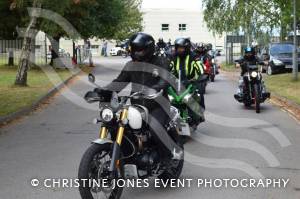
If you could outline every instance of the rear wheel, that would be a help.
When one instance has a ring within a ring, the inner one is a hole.
[[[212,75],[210,76],[211,82],[214,82],[215,78],[215,75]]]
[[[100,144],[94,144],[87,149],[81,160],[78,173],[78,179],[80,180],[80,184],[79,191],[82,199],[114,199],[120,199],[123,189],[124,188],[117,187],[113,187],[114,185],[113,180],[121,179],[124,175],[123,165],[120,161],[119,168],[113,173],[109,172],[108,168],[109,168],[111,160],[111,151],[112,145],[110,144],[98,145]],[[105,179],[105,185],[101,187],[101,180]],[[84,182],[85,179],[91,180],[92,183]],[[93,180],[100,184],[93,183]]]

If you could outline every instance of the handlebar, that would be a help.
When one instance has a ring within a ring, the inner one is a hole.
[[[162,95],[163,94],[163,90],[158,91],[160,92],[152,93],[145,93],[145,91],[142,91],[136,92],[129,96],[128,98],[135,98],[133,97],[141,98],[150,99],[154,99]]]

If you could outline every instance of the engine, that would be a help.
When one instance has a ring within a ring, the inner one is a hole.
[[[159,155],[157,151],[155,150],[147,150],[137,155],[137,165],[139,169],[148,170],[152,170],[152,168],[156,167],[156,166],[160,161]]]

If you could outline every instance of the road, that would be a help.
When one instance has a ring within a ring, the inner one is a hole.
[[[169,199],[173,198],[234,199],[295,199],[300,198],[300,125],[286,113],[268,103],[263,104],[261,114],[256,114],[254,110],[247,110],[233,99],[233,95],[236,90],[236,83],[229,80],[222,74],[216,77],[216,82],[208,84],[206,99],[207,110],[205,123],[201,124],[191,140],[185,145],[186,157],[182,178],[202,179],[237,178],[281,178],[290,179],[287,188],[213,188],[192,186],[188,188],[169,188],[165,189],[152,187],[144,188],[126,188],[122,197],[129,199],[142,198],[162,198]],[[85,150],[98,135],[98,126],[92,123],[93,118],[98,117],[97,105],[91,105],[87,106],[81,98],[92,86],[87,81],[87,76],[82,76],[67,89],[62,90],[60,95],[56,96],[48,105],[19,121],[0,129],[0,199],[80,199],[79,194],[76,188],[46,188],[42,186],[32,187],[30,183],[31,179],[62,178],[76,178],[80,159]],[[105,84],[118,74],[126,60],[119,58],[103,58],[95,60],[97,64],[95,72],[100,83]]]

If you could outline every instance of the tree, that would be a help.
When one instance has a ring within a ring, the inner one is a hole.
[[[128,38],[135,33],[142,31],[142,23],[141,23],[143,19],[140,10],[141,1],[139,0],[124,0],[125,9],[123,13],[123,17],[121,23],[119,24],[118,29],[115,33],[114,35],[114,39],[121,41],[126,39]]]
[[[18,35],[16,30],[16,26],[19,25],[21,25],[23,22],[20,16],[22,15],[18,12],[10,9],[10,3],[12,2],[6,1],[1,1],[0,4],[0,22],[1,26],[0,31],[0,40],[14,40],[16,39]],[[9,53],[8,65],[12,66],[13,64],[14,66],[14,52],[12,48],[12,46],[10,46]]]
[[[12,0],[10,8],[11,7],[21,13],[26,13],[25,11],[27,7],[31,7],[47,9],[51,10],[59,14],[67,20],[77,30],[79,34],[67,34],[69,33],[56,23],[50,20],[35,17],[21,16],[27,19],[28,23],[27,30],[34,28],[45,32],[48,36],[54,49],[52,56],[52,58],[58,57],[59,39],[62,37],[67,37],[74,40],[79,39],[79,35],[84,39],[93,38],[91,37],[111,39],[121,36],[117,36],[121,31],[120,27],[124,28],[125,23],[131,31],[135,31],[141,22],[141,17],[138,17],[133,24],[133,17],[139,14],[137,7],[139,5],[138,0],[127,0],[123,1],[119,0],[91,0],[87,1],[73,0],[53,0],[49,1],[45,0]],[[29,59],[30,51],[29,45],[32,41],[28,39],[24,38],[24,45],[22,53],[22,59],[20,62],[19,68],[15,84],[25,86],[27,81],[27,71],[29,62],[24,60]],[[27,51],[27,53],[23,53],[23,51]],[[29,34],[29,30],[26,35]]]
[[[271,33],[275,28],[280,28],[281,38],[283,39],[291,29],[292,17],[291,19],[292,7],[291,1],[281,0],[238,0],[234,1],[230,0],[203,0],[204,12],[204,18],[210,30],[217,34],[221,34],[224,32],[233,32],[243,30],[250,38],[256,35],[262,31]],[[299,9],[298,13],[300,17]]]
[[[23,42],[22,52],[21,53],[19,65],[17,74],[15,82],[15,85],[23,86],[27,86],[27,73],[29,66],[29,62],[30,54],[32,50],[32,46],[33,38],[34,38],[36,34],[34,34],[32,30],[36,27],[37,19],[37,17],[33,16],[30,21],[28,26],[27,26]],[[33,5],[34,8],[40,8],[41,6],[41,4],[38,0],[34,0],[32,5]]]

